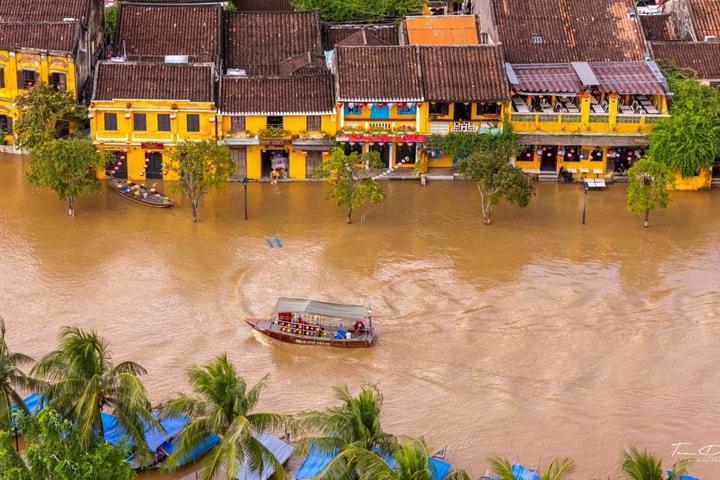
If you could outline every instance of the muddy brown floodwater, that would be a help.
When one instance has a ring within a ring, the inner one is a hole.
[[[344,224],[344,211],[325,199],[326,184],[311,182],[248,185],[248,218],[245,222],[243,184],[232,184],[202,200],[199,223],[193,223],[187,199],[170,209],[152,209],[129,202],[109,190],[76,201],[76,218],[64,215],[65,205],[52,191],[32,189],[24,178],[25,158],[7,155],[0,158],[0,313],[7,323],[10,348],[38,358],[57,346],[57,333],[65,324],[95,330],[109,341],[115,361],[135,360],[149,370],[144,382],[155,404],[188,387],[184,372],[189,365],[205,363],[225,351],[249,383],[269,373],[270,383],[261,396],[261,410],[290,413],[333,405],[332,386],[345,383],[356,393],[363,381],[378,382],[384,395],[383,426],[390,433],[422,435],[435,447],[447,446],[449,462],[479,477],[488,466],[486,456],[497,454],[544,467],[552,456],[569,456],[577,460],[577,480],[616,477],[622,447],[645,446],[668,466],[677,459],[674,444],[697,459],[690,471],[706,480],[720,477],[720,450],[718,432],[720,317],[720,191],[672,194],[670,207],[651,212],[649,229],[625,210],[625,184],[587,193],[586,224],[582,226],[583,190],[580,185],[537,184],[537,194],[526,209],[500,204],[490,227],[481,223],[477,189],[465,181],[386,181],[386,201],[357,210],[353,225]],[[278,296],[372,304],[379,341],[373,349],[348,350],[291,345],[258,338],[241,318],[270,314]],[[195,478],[190,469],[169,478]],[[267,240],[277,238],[283,246],[270,248]]]

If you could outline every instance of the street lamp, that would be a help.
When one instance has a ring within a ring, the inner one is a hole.
[[[244,217],[246,221],[248,218],[247,194],[247,191],[248,179],[246,175],[243,180],[244,194]]]
[[[586,213],[587,195],[589,188],[588,184],[586,183],[585,182],[584,189],[584,200],[583,205],[582,222],[583,226],[586,222]]]

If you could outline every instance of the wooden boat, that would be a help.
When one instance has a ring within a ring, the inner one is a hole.
[[[245,318],[246,322],[257,331],[267,336],[284,342],[311,345],[322,345],[347,348],[368,347],[372,345],[375,339],[375,331],[372,325],[372,312],[370,306],[358,305],[347,305],[299,299],[279,298],[271,318]]]
[[[129,200],[148,206],[158,208],[166,208],[175,205],[174,201],[157,190],[153,187],[147,189],[143,186],[124,179],[117,178],[107,175],[106,180],[110,188]]]

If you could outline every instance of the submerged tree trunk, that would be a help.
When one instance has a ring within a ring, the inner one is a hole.
[[[485,198],[485,194],[478,184],[478,187],[481,198],[481,206],[484,223],[488,226],[491,222],[492,206],[489,202],[486,202]]]
[[[347,224],[351,224],[352,222],[351,215],[352,217],[352,208],[349,208],[347,212],[346,222]]]
[[[649,223],[649,208],[646,207],[645,211],[644,226],[644,227],[648,227]]]
[[[198,222],[199,221],[198,214],[198,203],[196,199],[192,199],[191,201],[192,209],[192,218],[194,222]]]
[[[68,202],[68,206],[67,215],[72,216],[74,216],[74,197],[72,196],[68,196],[67,198]]]

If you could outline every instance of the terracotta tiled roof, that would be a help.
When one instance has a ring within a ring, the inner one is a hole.
[[[655,42],[651,44],[654,58],[660,63],[671,61],[684,68],[688,68],[697,72],[698,79],[715,80],[720,79],[720,42],[702,42]]]
[[[75,18],[79,20],[86,14],[88,4],[88,0],[0,0],[0,23],[29,22],[59,22],[66,18]]]
[[[660,15],[642,15],[638,16],[642,26],[644,33],[646,39],[656,41],[669,40],[673,40],[673,32],[669,14],[662,14]]]
[[[321,74],[329,73],[324,55],[317,55],[307,52],[290,58],[280,63],[279,68],[281,76],[286,76],[302,74],[306,75]]]
[[[348,37],[360,31],[366,31],[389,45],[397,45],[399,44],[397,23],[393,22],[392,23],[358,24],[336,23],[327,23],[322,25],[322,41],[324,50],[332,50],[344,40]]]
[[[218,4],[195,5],[191,4],[183,5],[124,3],[120,3],[118,14],[118,30],[115,44],[118,54],[127,54],[128,59],[152,59],[156,61],[161,57],[169,55],[189,55],[191,61],[207,62],[216,60],[220,53],[219,43],[222,6]]]
[[[419,47],[422,80],[426,100],[431,101],[473,102],[488,100],[506,100],[510,98],[507,80],[499,46],[473,45],[475,46],[427,46]]]
[[[543,64],[512,64],[509,69],[514,75],[514,80],[512,75],[509,76],[514,90],[520,93],[558,93],[573,96],[582,90],[582,85],[575,70],[571,64],[564,63],[560,64],[554,64],[547,63]]]
[[[698,40],[703,40],[705,36],[717,36],[720,40],[720,1],[716,0],[690,0],[691,9],[693,14],[693,20],[698,36]]]
[[[590,68],[599,82],[600,90],[607,93],[630,94],[663,95],[667,93],[663,84],[646,62],[609,62],[605,63],[590,63]]]
[[[220,109],[223,114],[230,115],[263,114],[268,115],[299,114],[329,114],[333,112],[334,108],[333,79],[331,74],[321,75],[290,77],[237,77],[223,76],[221,86]]]
[[[289,0],[235,0],[234,4],[236,7],[237,11],[244,11],[248,12],[255,11],[293,11],[294,9]]]
[[[293,56],[308,52],[319,55],[323,53],[320,40],[319,18],[316,11],[294,12],[233,12],[225,11],[224,15],[225,21],[225,67],[235,69],[244,69],[249,76],[258,75],[279,75],[279,63]]]
[[[418,101],[422,100],[423,96],[418,76],[418,56],[415,46],[340,46],[335,49],[334,58],[337,74],[338,100],[352,102],[391,102]]]
[[[116,62],[108,61],[98,63],[93,100],[131,100],[135,99],[158,100],[188,100],[192,102],[214,102],[214,67],[210,64],[175,64],[153,63]]]
[[[634,5],[633,0],[607,0],[600,2],[568,0],[496,0],[493,3],[500,41],[504,44],[505,58],[510,63],[567,63],[575,61],[639,61],[643,59],[642,37],[636,19],[627,14]]]
[[[367,30],[358,30],[353,34],[347,37],[336,44],[336,46],[353,46],[372,45],[377,46],[388,45],[388,43],[377,37],[371,33]]]
[[[478,27],[474,16],[466,15],[461,16],[451,15],[438,16],[409,16],[405,18],[406,44],[413,45],[479,45]]]
[[[76,22],[44,23],[30,23],[0,24],[0,48],[25,48],[73,53],[75,46],[75,41],[79,36],[79,24]]]

